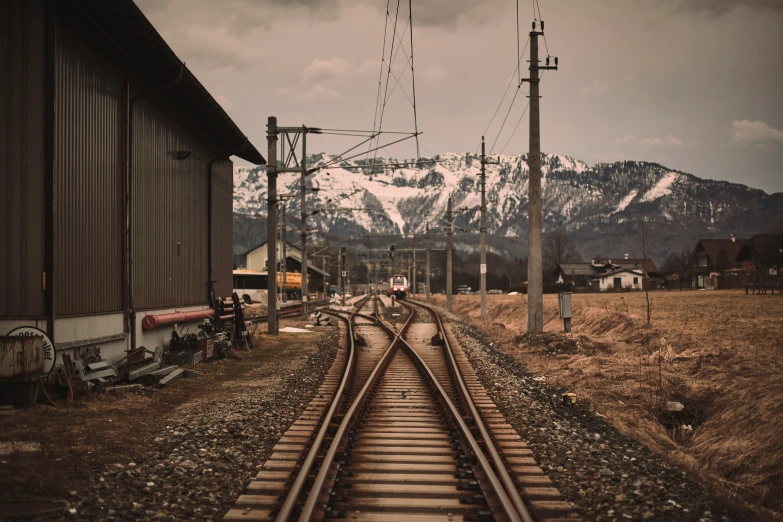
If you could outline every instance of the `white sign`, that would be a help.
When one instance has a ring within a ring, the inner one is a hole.
[[[14,329],[7,334],[9,336],[39,336],[43,337],[43,353],[44,359],[43,370],[45,374],[50,373],[54,365],[55,359],[55,351],[52,343],[49,337],[44,331],[34,327],[23,326]]]
[[[302,302],[305,303],[307,302],[308,298],[308,296],[306,295],[302,295]]]
[[[480,273],[482,274],[486,274],[487,272],[487,265],[485,264],[480,264]]]

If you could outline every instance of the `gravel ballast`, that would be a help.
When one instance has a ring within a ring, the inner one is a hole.
[[[600,417],[579,406],[564,406],[561,400],[563,391],[547,386],[540,377],[527,373],[522,365],[500,350],[490,337],[449,312],[439,309],[459,341],[487,392],[532,451],[537,461],[566,499],[574,505],[583,519],[591,521],[635,520],[720,521],[739,520],[706,491],[702,485],[692,480],[682,471],[668,465],[661,457],[636,441],[618,432]]]
[[[63,515],[62,520],[220,520],[257,473],[258,469],[269,456],[275,443],[295,420],[316,392],[334,359],[340,339],[339,327],[332,327],[324,334],[312,355],[288,361],[270,376],[268,367],[265,375],[255,375],[252,371],[244,378],[220,385],[239,388],[241,393],[216,393],[196,404],[189,404],[177,422],[171,423],[154,440],[154,449],[129,462],[119,462],[95,474],[91,493],[72,491],[71,510]]]

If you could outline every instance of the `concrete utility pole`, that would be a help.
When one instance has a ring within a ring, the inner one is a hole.
[[[529,81],[530,85],[529,173],[529,191],[528,195],[529,203],[528,226],[528,280],[527,284],[528,310],[527,332],[532,333],[539,333],[543,331],[543,283],[542,260],[542,208],[541,175],[540,117],[539,104],[539,70],[550,69],[556,70],[558,59],[555,58],[555,67],[549,67],[549,56],[545,67],[539,66],[538,49],[538,37],[543,35],[544,21],[539,21],[541,31],[535,31],[536,22],[533,22],[533,29],[530,33],[530,78],[522,81]]]
[[[449,196],[447,207],[447,218],[446,220],[448,225],[447,242],[447,255],[446,278],[446,304],[448,309],[451,310],[452,306],[452,271],[453,227],[452,204],[452,200]]]
[[[268,189],[267,251],[268,293],[267,299],[268,311],[268,333],[272,335],[278,335],[277,292],[277,269],[276,264],[277,254],[276,247],[273,243],[277,233],[277,126],[277,118],[271,115],[268,119],[268,131],[267,135],[268,147],[268,158],[267,167]]]
[[[338,269],[338,273],[337,284],[338,290],[342,290],[342,260],[340,252],[339,251],[337,257]]]
[[[412,280],[413,284],[411,293],[415,296],[417,291],[416,282],[417,277],[416,276],[417,269],[416,260],[416,245],[415,240],[416,238],[414,233],[413,238],[413,276]]]
[[[491,162],[486,160],[484,135],[482,136],[481,145],[481,196],[480,219],[480,283],[481,305],[481,318],[486,320],[486,303],[487,299],[486,276],[487,271],[486,254],[486,235],[487,231],[486,214],[486,171],[485,166],[491,164],[499,164],[499,162]]]
[[[345,306],[345,290],[347,275],[346,251],[346,247],[341,247],[341,252],[340,256],[342,261],[343,272],[342,276],[342,285],[341,289],[342,293],[342,306]]]
[[[303,125],[301,137],[302,143],[302,154],[300,162],[301,168],[300,190],[301,194],[301,248],[302,266],[301,289],[301,305],[302,317],[307,319],[308,315],[308,272],[307,268],[308,264],[307,255],[307,229],[306,190],[306,178],[308,173],[306,166],[306,146],[307,128]]]
[[[429,222],[426,225],[426,260],[425,287],[425,294],[426,302],[430,303],[431,298],[430,281],[431,271],[430,262],[431,242],[429,232]]]

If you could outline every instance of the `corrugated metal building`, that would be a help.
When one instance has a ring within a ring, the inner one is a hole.
[[[105,358],[120,358],[129,347],[163,345],[171,331],[143,332],[140,319],[145,313],[200,309],[207,305],[210,280],[218,296],[230,295],[232,284],[232,155],[259,165],[264,158],[174,53],[131,0],[6,0],[0,4],[0,263],[0,335],[22,324],[46,329],[59,351],[99,345]]]

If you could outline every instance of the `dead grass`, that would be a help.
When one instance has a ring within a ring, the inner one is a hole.
[[[454,311],[490,333],[506,351],[554,385],[566,388],[618,429],[668,457],[674,463],[699,476],[720,494],[732,497],[737,504],[764,519],[783,515],[783,365],[780,360],[783,349],[783,297],[755,296],[736,291],[652,292],[652,324],[646,325],[643,293],[604,294],[574,294],[573,333],[562,335],[562,321],[557,315],[557,295],[545,295],[545,333],[541,336],[526,335],[526,296],[488,296],[488,321],[479,321],[479,296],[455,296]],[[676,401],[686,405],[683,413],[667,412],[666,401]],[[442,296],[435,296],[436,302],[444,305]]]

